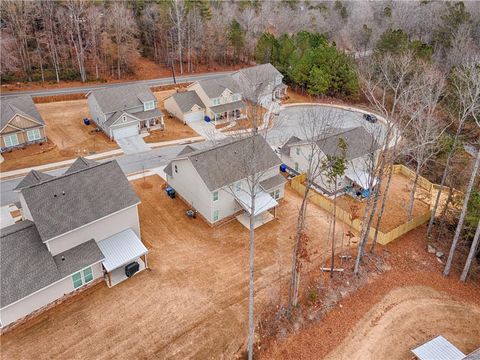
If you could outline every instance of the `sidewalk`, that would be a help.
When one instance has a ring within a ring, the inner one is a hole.
[[[77,158],[72,158],[72,159],[26,168],[4,172],[0,173],[0,180],[3,180],[17,177],[25,175],[32,170],[42,171],[46,171],[64,167],[71,165]],[[151,148],[168,147],[166,146],[181,145],[188,144],[198,142],[205,140],[205,138],[201,136],[187,138],[162,142],[152,143],[149,144]],[[92,160],[96,160],[119,156],[124,154],[124,151],[121,149],[116,149],[114,150],[108,151],[96,154],[86,156],[86,158]]]

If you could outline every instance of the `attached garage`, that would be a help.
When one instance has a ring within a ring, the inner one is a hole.
[[[189,123],[194,121],[203,120],[204,118],[204,112],[203,110],[199,110],[197,111],[193,111],[189,113],[184,114],[184,119],[183,119],[185,123]]]
[[[137,122],[127,126],[117,127],[113,127],[111,128],[112,134],[113,139],[118,139],[136,135],[138,134],[138,126]]]

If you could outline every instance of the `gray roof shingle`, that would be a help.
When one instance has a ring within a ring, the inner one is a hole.
[[[92,91],[88,96],[94,96],[103,113],[106,114],[129,109],[143,105],[144,102],[153,101],[157,101],[153,93],[146,84],[132,84],[130,85],[125,85],[111,88],[96,90]]]
[[[26,220],[2,229],[0,246],[1,272],[1,302],[0,306],[4,307],[60,279],[59,272],[52,257],[45,244],[42,243],[40,236],[34,223]]]
[[[103,260],[104,256],[94,240],[90,240],[53,257],[41,239],[37,229],[33,222],[26,220],[2,229],[0,241],[0,268],[1,288],[0,307],[4,307],[60,280],[86,267]]]
[[[283,184],[287,182],[287,180],[281,174],[277,174],[273,176],[260,182],[260,186],[266,191],[268,191],[273,188]]]
[[[89,167],[94,166],[99,164],[96,161],[88,159],[83,157],[78,157],[72,164],[65,172],[64,174],[68,174],[81,170],[83,170]]]
[[[95,240],[92,239],[88,241],[54,256],[53,259],[62,278],[85,268],[86,267],[105,259],[105,257],[98,246]]]
[[[2,99],[1,110],[1,125],[0,129],[3,129],[13,117],[17,114],[19,114],[33,119],[42,125],[46,125],[44,121],[37,109],[33,101],[31,96],[21,96],[12,98]]]
[[[346,154],[346,159],[351,160],[365,155],[371,153],[380,147],[373,137],[362,125],[358,127],[340,131],[326,137],[318,140],[317,144],[324,154],[328,156],[336,156],[340,155],[340,150],[338,146],[339,139],[344,139],[347,145]]]
[[[116,161],[112,160],[104,163],[88,167],[82,170],[63,175],[26,188],[21,191],[43,242],[121,210],[139,203],[139,199]]]
[[[172,95],[172,97],[175,101],[183,113],[188,112],[191,110],[194,105],[198,105],[200,107],[205,109],[205,105],[194,90],[183,92],[177,93]]]
[[[180,158],[188,158],[210,191],[213,191],[243,179],[253,172],[260,173],[281,164],[281,161],[262,136],[257,135],[217,145],[210,148],[194,151],[180,156]],[[251,160],[255,158],[255,162]]]
[[[241,90],[237,82],[229,75],[211,79],[203,80],[198,81],[198,82],[205,92],[209,98],[216,98],[220,96],[227,88],[234,93],[239,93]]]
[[[262,64],[242,69],[238,71],[238,73],[244,75],[252,84],[256,84],[260,81],[264,81],[266,79],[271,79],[272,82],[274,82],[277,76],[284,76],[270,63]]]
[[[53,178],[54,176],[35,170],[31,170],[20,182],[13,190],[18,191],[26,187],[36,184],[40,183],[43,181],[48,180]]]

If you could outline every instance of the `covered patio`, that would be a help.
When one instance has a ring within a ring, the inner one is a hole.
[[[246,118],[246,109],[245,105],[243,101],[237,101],[210,107],[210,110],[212,114],[213,120],[215,125],[222,122],[227,122]]]
[[[112,287],[141,271],[148,268],[147,257],[148,250],[143,244],[139,238],[133,230],[129,228],[98,242],[98,246],[104,255],[103,267],[106,273],[108,286]]]
[[[378,178],[376,177],[372,178],[370,174],[362,170],[350,169],[346,171],[345,176],[346,181],[349,185],[345,187],[345,192],[349,195],[357,199],[361,199],[368,198],[372,190],[374,189],[378,182]]]
[[[278,203],[275,199],[263,190],[259,190],[255,197],[255,201],[254,218],[255,216],[254,228],[256,228],[267,223],[275,218],[275,210]],[[239,222],[247,228],[250,229],[250,223],[251,205],[250,207],[251,197],[247,192],[240,190],[235,192],[235,198],[239,204],[239,205],[246,211],[236,217]]]

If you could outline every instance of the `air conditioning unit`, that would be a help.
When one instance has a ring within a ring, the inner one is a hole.
[[[135,273],[139,271],[139,263],[137,262],[133,262],[125,266],[125,274],[128,278],[132,277]]]

